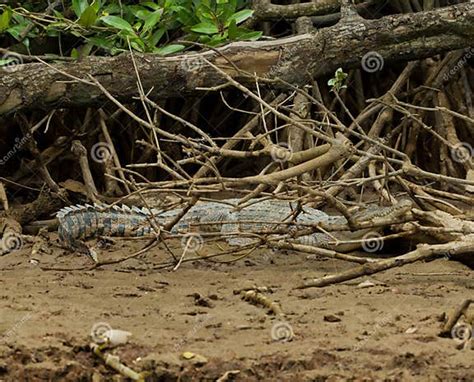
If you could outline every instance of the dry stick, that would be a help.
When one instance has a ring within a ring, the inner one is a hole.
[[[9,209],[9,205],[8,200],[5,189],[4,184],[4,183],[0,181],[0,201],[2,204],[4,211],[8,211]]]
[[[458,137],[455,126],[455,124],[452,114],[445,115],[442,116],[444,122],[443,126],[446,128],[446,138],[452,148],[462,144],[462,143]],[[442,109],[448,110],[449,105],[449,101],[445,93],[441,91],[442,92],[437,93],[437,97],[434,99],[438,102],[440,111]],[[474,169],[474,161],[470,160],[470,158],[466,158],[464,161],[460,161],[464,167],[467,172],[471,169]],[[471,156],[471,153],[467,151],[467,156]],[[450,161],[451,157],[445,158]],[[474,128],[474,119],[472,122]]]
[[[130,55],[134,68],[135,74],[137,78],[137,85],[139,92],[140,100],[147,117],[149,123],[157,125],[158,124],[157,115],[158,112],[155,109],[153,120],[148,109],[145,101],[146,97],[145,93],[138,68],[136,63],[135,56],[129,39],[127,36],[127,40],[129,48]],[[162,158],[160,144],[155,130],[151,130],[156,147],[157,155],[157,163],[163,165],[164,165]]]
[[[449,142],[445,138],[435,131],[429,126],[423,122],[423,120],[404,107],[408,106],[410,108],[414,108],[414,106],[410,104],[404,103],[400,101],[393,95],[391,103],[383,100],[375,100],[381,103],[392,108],[401,113],[406,115],[410,119],[416,122],[416,125],[424,128],[424,130],[428,132],[434,136],[439,140],[449,146]]]
[[[86,148],[82,145],[80,141],[76,140],[72,142],[71,152],[78,158],[80,166],[82,172],[82,176],[85,184],[87,195],[89,200],[95,203],[98,202],[97,196],[98,192],[91,173],[87,156],[87,152]]]
[[[415,94],[412,103],[416,105],[425,105],[430,102],[434,93],[433,88],[439,88],[442,84],[442,79],[452,65],[460,59],[463,53],[461,52],[456,51],[452,52],[449,52],[438,65],[430,71],[428,77],[424,83],[424,87],[430,89],[426,92],[422,92]],[[414,124],[410,129],[405,151],[408,156],[411,157],[417,148],[417,144],[420,127],[418,124]]]
[[[196,185],[209,183],[220,182],[223,186],[232,185],[258,184],[263,183],[270,185],[274,185],[287,179],[298,176],[306,172],[322,167],[327,166],[348,155],[351,151],[350,142],[346,140],[342,135],[338,135],[338,139],[334,140],[334,144],[329,151],[319,157],[300,164],[294,167],[277,172],[265,175],[259,175],[240,178],[201,178],[188,182],[178,181],[166,182],[166,184],[181,185],[186,185],[192,183]]]
[[[258,184],[253,191],[248,194],[242,198],[239,202],[239,205],[243,204],[249,201],[249,200],[257,198],[258,196],[268,188],[268,184]],[[276,164],[273,162],[263,169],[259,175],[263,175],[264,174],[268,171],[272,171],[273,168],[276,168]]]
[[[439,190],[426,186],[417,186],[421,189],[425,191],[430,194],[434,194],[434,195],[449,199],[460,201],[465,203],[471,206],[474,206],[474,196],[465,195],[457,194],[445,191]]]
[[[376,145],[369,148],[366,156],[363,157],[340,177],[340,181],[345,181],[358,176],[367,166],[370,162],[370,156],[367,154],[376,154],[383,148],[377,145]],[[402,88],[407,81],[414,68],[417,66],[415,62],[408,63],[403,71],[387,93],[381,98],[389,98],[390,94],[397,94]],[[337,196],[344,188],[344,186],[338,185],[330,187],[327,191],[327,195]],[[377,134],[385,122],[385,119],[379,118],[377,121],[377,125],[372,129],[372,133],[369,132],[369,136]],[[355,128],[357,119],[356,119],[353,123]]]
[[[252,303],[256,305],[261,305],[268,309],[272,314],[279,316],[285,316],[279,304],[271,300],[265,296],[261,293],[255,290],[249,290],[240,292],[241,298]]]
[[[24,123],[21,128],[23,132],[25,137],[28,137],[26,143],[29,150],[35,159],[35,162],[38,168],[39,173],[45,182],[51,190],[58,193],[60,192],[60,188],[50,175],[49,171],[44,163],[43,163],[41,154],[38,148],[36,140],[34,138],[28,122],[24,116],[21,117]]]
[[[107,127],[106,122],[105,124],[106,117],[105,113],[100,108],[99,113],[99,119],[102,133],[108,145],[115,165],[118,169],[117,171],[121,179],[125,181],[125,176],[120,163],[120,160],[117,154],[112,140]],[[127,184],[128,183],[123,183],[127,193],[130,193],[131,191]]]
[[[163,236],[162,231],[153,211],[150,207],[147,201],[144,197],[140,189],[139,189],[134,181],[132,181],[133,185],[136,190],[138,195],[142,202],[150,213],[149,216],[147,214],[147,219],[151,227],[155,234],[155,239],[159,238],[164,245],[166,250],[170,253],[175,263],[177,260],[173,252],[169,248],[166,243]],[[173,221],[169,224],[173,223],[173,225],[165,225],[165,229],[169,230],[177,223]],[[192,202],[191,206],[197,201],[197,197],[190,200]],[[181,211],[180,216],[184,216]]]
[[[350,240],[351,239],[343,240],[337,240],[333,242],[329,241],[328,240],[327,245],[332,246],[342,247],[341,250],[344,251],[348,251],[357,249],[362,246],[363,248],[364,243],[369,242],[375,238],[371,237],[364,237],[361,239],[357,238],[359,236],[358,232],[353,235],[349,235],[352,233],[348,233],[348,237],[352,236],[358,239]],[[390,240],[402,237],[410,236],[416,233],[415,229],[404,232],[401,232],[393,234],[382,236],[378,236],[374,239],[378,242],[382,242],[382,243],[386,240]],[[374,231],[369,230],[365,230],[365,234],[369,234]]]
[[[148,179],[143,175],[137,172],[130,170],[130,168],[143,168],[147,169],[153,167],[157,167],[165,171],[173,178],[180,180],[190,179],[190,176],[185,177],[181,175],[166,164],[161,160],[160,160],[155,163],[147,163],[131,164],[127,165],[125,169],[123,169],[124,172],[128,172],[142,178],[148,182]]]
[[[373,181],[372,179],[372,184],[375,190],[381,197],[383,199],[392,203],[395,203],[396,201],[392,195],[390,195],[388,191],[382,184],[378,179],[374,179]],[[370,178],[374,178],[377,176],[375,163],[374,162],[370,162],[368,168],[369,176]]]
[[[402,169],[404,173],[411,175],[415,177],[423,177],[439,181],[439,182],[456,183],[466,185],[474,185],[474,180],[461,179],[448,176],[444,176],[439,174],[432,173],[421,169],[410,163],[406,162],[403,166]]]
[[[103,157],[98,157],[102,162],[104,178],[105,188],[105,194],[109,196],[117,195],[121,195],[123,193],[121,189],[119,184],[123,182],[121,178],[119,182],[114,176],[115,172],[115,167],[113,158],[108,147],[109,146],[101,148],[99,145],[97,152],[102,149]],[[99,134],[98,141],[100,146],[101,142],[105,142],[105,138],[103,134]]]
[[[256,115],[247,123],[222,146],[223,149],[231,149],[240,142],[237,138],[244,137],[245,134],[255,129],[258,125],[260,118],[265,118],[266,113],[268,113],[271,111],[267,111],[262,115]],[[198,178],[203,177],[209,172],[209,167],[203,166],[195,173],[194,178]],[[279,94],[273,101],[269,102],[271,106],[275,107],[287,97],[283,94]],[[219,157],[212,157],[207,160],[215,165],[222,159]]]
[[[128,115],[137,122],[146,127],[157,131],[161,135],[169,139],[178,141],[185,146],[189,146],[198,149],[202,149],[212,154],[216,154],[238,158],[258,157],[262,155],[269,155],[269,151],[268,148],[254,152],[246,152],[231,150],[225,150],[218,147],[211,147],[203,145],[204,144],[194,142],[179,135],[172,134],[155,126],[140,118],[128,109],[114,97],[94,78],[90,76],[92,83],[97,86],[108,98]],[[324,137],[324,140],[334,143],[335,139],[330,139],[320,133],[316,132],[301,124],[297,124],[301,126],[312,134],[320,137]],[[288,120],[290,119],[288,117],[280,113],[273,108],[269,107],[271,110],[283,119]],[[91,83],[72,76],[70,76],[79,81],[89,84]],[[151,105],[157,105],[152,100],[146,99]],[[265,106],[270,106],[262,100]],[[122,178],[124,184],[127,182]]]
[[[58,137],[51,146],[44,149],[40,154],[40,160],[46,167],[69,148],[70,139],[63,137]],[[17,181],[28,175],[30,173],[34,173],[37,169],[37,164],[35,160],[30,161],[32,162],[27,162],[25,166],[20,167],[12,176],[12,181]]]
[[[26,37],[27,37],[31,30],[35,27],[35,23],[29,23],[22,31],[17,38],[18,43],[22,43]],[[57,0],[52,3],[48,2],[48,6],[42,13],[43,16],[51,15],[56,7],[61,4],[61,0]],[[25,55],[26,56],[21,55],[26,58],[30,59],[30,57]],[[62,59],[59,56],[58,59]],[[66,58],[67,59],[70,57]]]
[[[310,195],[313,195],[322,198],[335,208],[347,219],[348,225],[351,230],[355,230],[358,228],[357,223],[354,219],[352,213],[350,213],[343,203],[338,200],[333,196],[328,194],[327,192],[319,191],[312,189],[312,188],[299,185],[294,186],[289,184],[289,188],[296,189],[304,192]]]
[[[228,82],[241,91],[249,96],[256,101],[260,103],[268,109],[270,109],[274,115],[289,123],[293,124],[308,133],[328,143],[332,144],[336,143],[334,139],[318,131],[316,131],[278,111],[268,103],[256,95],[250,90],[235,80],[229,75],[224,71],[203,57],[203,60],[225,78]]]
[[[468,114],[473,120],[474,118],[474,113],[473,90],[472,90],[469,82],[467,73],[467,69],[463,67],[460,72],[461,76],[461,80],[464,92],[465,99],[467,110],[468,108]]]
[[[453,313],[445,324],[438,336],[443,337],[449,337],[451,336],[451,332],[453,328],[461,316],[462,315],[466,313],[468,308],[471,303],[474,304],[474,300],[472,299],[467,299],[460,305],[459,305]]]
[[[145,372],[139,373],[128,367],[120,361],[119,357],[114,355],[103,353],[102,350],[106,349],[108,345],[99,345],[91,342],[90,347],[91,349],[96,356],[102,359],[107,366],[109,366],[121,374],[121,375],[134,381],[143,382],[145,381]]]
[[[389,259],[380,261],[373,263],[368,263],[344,272],[312,280],[296,287],[296,289],[303,289],[313,287],[322,287],[333,284],[339,283],[357,278],[366,275],[371,275],[395,267],[399,267],[422,260],[427,260],[434,257],[444,256],[447,254],[459,254],[472,252],[474,245],[474,234],[470,234],[461,240],[443,244],[430,245],[426,244],[419,245],[417,249],[406,254]]]
[[[458,118],[463,120],[467,122],[471,125],[474,125],[474,119],[471,118],[467,116],[454,111],[445,106],[429,107],[419,106],[410,104],[400,101],[398,101],[399,104],[403,106],[410,107],[414,109],[416,109],[426,111],[441,111]]]
[[[407,155],[386,145],[382,141],[371,138],[364,133],[364,134],[359,133],[353,130],[354,126],[351,125],[352,129],[346,127],[337,117],[337,116],[328,109],[327,109],[325,105],[313,97],[308,94],[303,92],[308,98],[324,111],[327,113],[327,116],[334,120],[336,124],[325,123],[309,120],[318,125],[324,124],[329,127],[333,127],[337,128],[342,131],[354,136],[366,142],[369,142],[382,148],[404,159],[408,159]],[[280,79],[277,80],[287,87],[292,88],[296,92],[301,94],[302,90],[287,82]],[[399,160],[389,159],[396,163],[400,162]],[[357,117],[354,121],[358,121]]]
[[[184,170],[180,164],[172,158],[165,152],[161,150],[159,145],[155,146],[143,140],[136,140],[136,144],[141,144],[153,150],[157,151],[157,156],[158,158],[156,163],[146,163],[128,164],[127,167],[130,168],[136,168],[157,167],[162,168],[173,176],[179,179],[191,179],[192,177]],[[163,162],[163,157],[176,167],[176,171],[171,168]],[[156,135],[156,132],[153,133]]]
[[[290,117],[301,122],[302,119],[306,119],[310,113],[311,105],[309,99],[304,95],[298,92],[294,98],[294,102],[292,108],[292,112],[290,113]],[[289,125],[286,129],[286,133],[288,138],[289,149],[293,153],[299,152],[303,150],[306,133],[302,130],[293,125]],[[301,17],[296,20],[296,29],[298,34],[310,33],[315,30],[309,17]],[[302,174],[302,180],[310,180],[310,174]],[[292,164],[290,161],[290,167]]]
[[[293,165],[296,165],[322,155],[328,152],[331,146],[330,144],[325,144],[318,146],[301,151],[294,153],[293,152],[287,161]]]
[[[318,157],[290,168],[273,173],[261,176],[260,175],[241,178],[237,181],[244,183],[259,183],[276,184],[287,179],[298,176],[309,171],[329,165],[346,156],[352,152],[352,148],[350,142],[341,135],[337,135],[336,139],[334,140],[330,150],[326,153]]]
[[[453,215],[459,215],[463,213],[463,211],[457,207],[453,205],[453,204],[441,199],[437,198],[426,193],[421,189],[417,188],[417,192],[418,190],[424,193],[421,195],[416,195],[417,199],[421,199],[426,200],[430,203],[435,205],[437,207],[443,207],[439,209],[445,212],[449,213]]]
[[[336,251],[312,246],[294,243],[282,242],[277,242],[275,243],[271,242],[270,246],[278,249],[289,250],[318,255],[322,257],[341,260],[362,264],[378,261],[374,259],[359,257],[345,254],[337,252]]]
[[[90,76],[92,82],[84,81],[75,77],[71,76],[79,81],[89,84],[97,86],[104,94],[108,98],[117,106],[138,123],[150,129],[154,130],[161,135],[167,138],[180,143],[187,147],[191,147],[198,150],[201,149],[209,153],[238,158],[242,158],[257,157],[270,154],[268,149],[260,150],[253,152],[247,152],[232,150],[225,150],[215,146],[210,147],[203,144],[192,141],[180,135],[173,134],[157,127],[142,119],[128,109],[114,97],[94,77]],[[146,101],[152,105],[157,105],[152,101],[148,99]],[[127,183],[124,179],[123,183]]]

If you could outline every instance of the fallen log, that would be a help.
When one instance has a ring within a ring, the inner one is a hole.
[[[357,17],[314,32],[271,41],[239,42],[205,52],[166,57],[148,54],[134,54],[133,58],[144,89],[154,89],[148,94],[151,99],[200,95],[204,89],[221,88],[227,84],[223,75],[207,64],[207,60],[244,85],[252,85],[255,81],[254,75],[271,80],[280,79],[295,85],[303,85],[313,78],[331,74],[339,67],[348,68],[362,67],[368,72],[380,70],[387,61],[406,61],[433,56],[447,51],[472,47],[474,39],[474,3],[464,3],[427,12],[396,15],[370,20]],[[0,71],[0,115],[31,109],[50,109],[102,104],[107,100],[102,91],[91,83],[85,83],[92,75],[114,96],[123,102],[139,95],[131,55],[124,54],[113,57],[88,57],[81,61],[62,63],[30,63],[13,67],[6,71]]]

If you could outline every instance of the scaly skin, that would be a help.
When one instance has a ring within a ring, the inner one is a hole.
[[[209,202],[205,201],[199,202],[190,209],[172,229],[173,234],[192,231],[207,232],[219,232],[225,234],[239,232],[248,233],[286,227],[290,225],[277,223],[292,222],[294,226],[299,224],[321,224],[328,228],[348,224],[343,216],[331,216],[321,211],[305,206],[301,212],[293,219],[297,206],[296,202],[258,199],[251,200],[248,206],[242,209],[234,208],[240,199],[226,199],[228,200]],[[169,222],[180,213],[180,209],[165,211],[142,209],[136,207],[130,208],[126,206],[87,205],[62,208],[57,214],[59,221],[59,237],[68,247],[79,249],[85,249],[82,241],[92,237],[102,236],[120,236],[124,237],[149,235],[153,231],[151,222],[155,222],[162,226]],[[356,215],[357,220],[364,221],[385,217],[394,219],[406,212],[412,205],[407,201],[403,201],[393,207],[371,207],[365,211]],[[328,241],[334,241],[328,235],[321,233],[316,233],[300,237],[295,241],[311,245],[325,247]],[[342,231],[335,234],[338,240],[361,238],[368,230],[359,230],[346,235]],[[249,239],[228,239],[229,243],[240,245],[248,243]]]

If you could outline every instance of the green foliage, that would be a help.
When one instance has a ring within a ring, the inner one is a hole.
[[[331,90],[337,93],[342,89],[347,88],[346,84],[345,86],[345,81],[348,75],[348,74],[344,72],[342,68],[338,68],[335,73],[335,76],[328,81],[328,85],[331,87]]]
[[[253,11],[245,8],[246,0],[165,0],[136,2],[132,1],[100,0],[72,0],[63,2],[66,8],[54,10],[51,16],[38,12],[38,4],[27,3],[21,8],[13,8],[0,5],[0,37],[8,35],[27,47],[30,39],[38,37],[73,37],[81,46],[71,46],[68,53],[73,57],[89,54],[116,54],[130,49],[140,52],[150,52],[164,55],[178,52],[186,48],[180,41],[189,41],[214,46],[231,41],[240,40],[255,40],[261,37],[261,33],[245,29],[238,25],[251,17]]]

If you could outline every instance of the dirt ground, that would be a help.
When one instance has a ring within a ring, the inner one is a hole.
[[[413,264],[342,284],[319,288],[294,290],[303,280],[349,269],[353,264],[301,254],[268,251],[262,248],[244,259],[226,263],[205,261],[184,263],[175,271],[155,267],[169,256],[163,249],[156,248],[136,259],[90,271],[44,271],[30,261],[31,249],[26,243],[21,250],[0,258],[0,381],[125,381],[90,351],[91,331],[104,326],[131,332],[132,336],[127,344],[110,351],[135,371],[150,371],[149,381],[269,381],[474,381],[474,350],[458,350],[456,339],[437,337],[442,324],[443,313],[450,313],[465,299],[474,297],[474,272],[461,263],[441,259],[426,263]],[[264,295],[281,306],[285,316],[273,317],[265,309],[242,299],[237,291],[254,286],[270,288]],[[90,264],[88,258],[58,249],[39,258],[41,266],[75,267]],[[111,248],[100,250],[99,258],[103,260],[125,256],[140,247],[140,243],[118,241]],[[366,279],[374,284],[369,287],[359,286]],[[189,359],[182,357],[187,351],[195,355]],[[200,254],[212,252],[212,248],[205,247]],[[173,248],[179,257],[179,244]],[[393,247],[384,249],[389,254]]]

